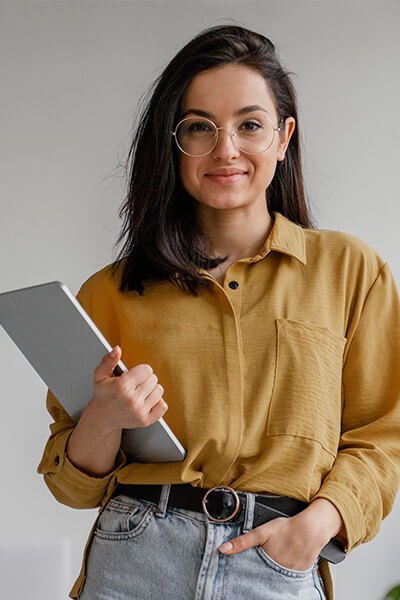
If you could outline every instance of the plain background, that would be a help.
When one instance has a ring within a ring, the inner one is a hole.
[[[285,65],[293,72],[299,100],[299,123],[304,144],[304,164],[307,189],[318,227],[349,232],[371,244],[388,262],[398,284],[400,280],[399,237],[399,110],[400,2],[304,2],[151,1],[141,2],[54,1],[0,2],[0,187],[1,219],[0,223],[1,291],[57,279],[64,281],[75,294],[86,277],[113,260],[119,226],[118,211],[126,189],[122,165],[127,153],[139,99],[177,50],[203,27],[234,21],[266,35],[274,42]],[[79,571],[82,553],[96,510],[74,510],[56,503],[36,471],[49,431],[50,418],[45,409],[46,387],[2,330],[0,336],[2,426],[0,440],[3,479],[0,512],[3,550],[11,542],[37,557],[43,556],[40,582],[33,581],[26,552],[13,562],[0,561],[1,597],[48,600],[52,581],[59,585],[57,595],[51,591],[51,600],[65,600]],[[398,500],[376,539],[356,549],[344,562],[333,569],[338,600],[380,600],[391,586],[400,583],[398,548],[400,504]],[[63,579],[45,556],[58,556]],[[29,597],[16,590],[28,583]],[[11,591],[12,569],[17,569],[18,575]]]

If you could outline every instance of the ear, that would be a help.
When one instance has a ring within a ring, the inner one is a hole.
[[[286,150],[290,140],[295,128],[295,120],[292,116],[285,119],[285,127],[284,131],[279,133],[279,143],[277,153],[277,161],[283,161],[285,157]]]

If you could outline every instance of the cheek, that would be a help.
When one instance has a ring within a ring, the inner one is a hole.
[[[179,173],[181,181],[185,189],[190,193],[195,188],[199,185],[198,181],[198,177],[197,173],[199,168],[198,161],[194,158],[183,155],[182,156],[179,161]]]
[[[269,159],[259,160],[254,164],[254,168],[255,178],[262,184],[266,187],[270,184],[273,178],[276,168],[277,161],[268,157]]]

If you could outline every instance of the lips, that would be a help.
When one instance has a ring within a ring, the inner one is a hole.
[[[223,184],[230,184],[235,183],[241,180],[247,173],[246,171],[240,169],[234,168],[218,168],[206,173],[206,176],[212,181],[216,183]]]
[[[227,177],[238,174],[244,174],[247,172],[246,171],[242,169],[225,167],[223,168],[214,169],[210,171],[205,175],[212,176],[227,176]]]

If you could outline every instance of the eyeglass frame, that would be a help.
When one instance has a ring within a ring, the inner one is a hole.
[[[197,158],[205,156],[211,153],[215,148],[218,142],[219,138],[219,130],[226,129],[232,132],[230,135],[232,141],[237,149],[238,150],[246,154],[251,155],[259,154],[269,149],[274,141],[275,131],[281,132],[284,120],[282,117],[277,127],[273,127],[273,137],[270,144],[264,149],[258,152],[247,152],[236,145],[233,138],[237,135],[235,131],[231,128],[227,127],[217,127],[215,123],[212,120],[205,117],[198,117],[206,121],[207,121],[213,125],[216,131],[215,142],[213,146],[209,151],[205,153],[200,155],[196,155],[190,154],[184,151],[180,146],[178,142],[176,133],[178,128],[183,122],[187,120],[197,118],[194,116],[190,116],[180,120],[176,126],[174,131],[170,131],[170,134],[174,136],[177,145],[179,150],[188,156]],[[265,117],[270,123],[273,126],[273,122],[269,117]]]

